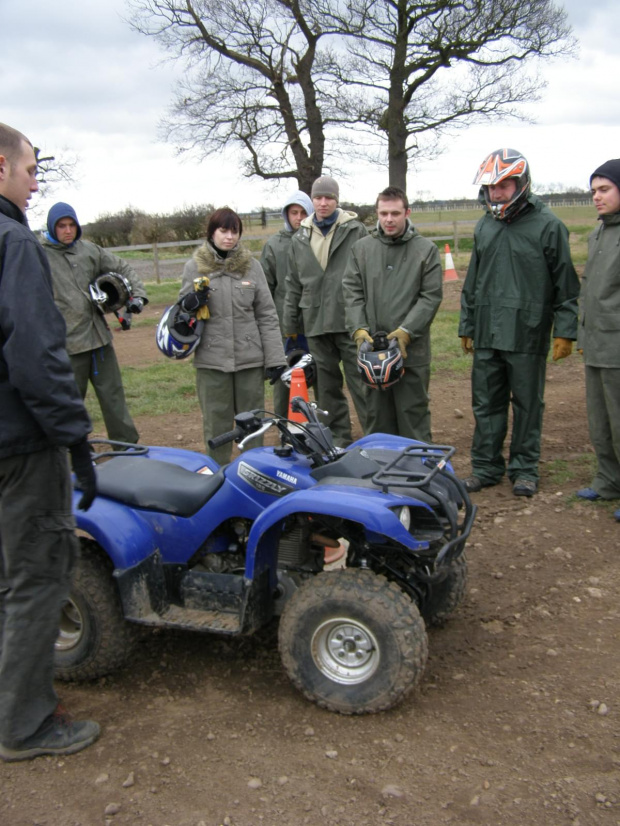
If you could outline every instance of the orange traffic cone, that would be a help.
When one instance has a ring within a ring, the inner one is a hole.
[[[301,368],[294,368],[291,375],[290,391],[289,396],[289,402],[288,419],[294,422],[304,423],[308,421],[302,413],[292,410],[291,406],[291,402],[294,397],[300,396],[307,402],[309,402],[308,390],[304,370]]]
[[[445,244],[445,257],[444,282],[458,281],[458,275],[455,268],[449,244]]]

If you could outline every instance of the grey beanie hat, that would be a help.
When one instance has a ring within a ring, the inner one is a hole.
[[[332,178],[328,176],[321,176],[313,183],[311,193],[312,198],[324,196],[326,197],[333,198],[337,201],[339,200],[339,187],[337,182]]]

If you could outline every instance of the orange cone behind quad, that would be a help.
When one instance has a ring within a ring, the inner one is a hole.
[[[294,422],[306,423],[306,417],[300,412],[294,412],[291,408],[291,402],[294,397],[301,397],[307,402],[309,402],[308,389],[305,374],[303,368],[294,368],[291,375],[290,391],[289,396],[289,402],[288,419]]]
[[[458,281],[458,275],[455,268],[449,244],[445,244],[445,257],[444,282]]]

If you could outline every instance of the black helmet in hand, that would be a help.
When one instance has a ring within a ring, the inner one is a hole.
[[[313,357],[306,349],[291,349],[286,354],[286,359],[288,367],[281,375],[280,378],[288,388],[290,387],[292,374],[293,370],[297,368],[303,369],[307,387],[309,388],[315,383],[316,377],[316,365]]]
[[[124,308],[131,296],[131,286],[127,279],[121,274],[113,272],[108,272],[98,276],[90,283],[89,288],[91,298],[96,305],[100,308],[103,313],[110,313]]]
[[[386,331],[379,331],[373,335],[373,346],[368,341],[361,344],[357,357],[357,363],[363,383],[374,389],[384,390],[396,383],[402,376],[404,372],[404,362],[396,339],[388,340]]]

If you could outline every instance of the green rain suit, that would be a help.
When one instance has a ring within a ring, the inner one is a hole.
[[[295,232],[288,219],[288,207],[295,205],[303,207],[308,216],[313,213],[313,205],[309,196],[302,191],[297,191],[288,198],[282,209],[282,215],[285,227],[268,239],[263,248],[260,261],[276,306],[277,313],[281,323],[282,335],[286,337],[286,332],[282,325],[286,287],[285,282],[287,271],[288,257],[291,240]],[[275,413],[284,417],[288,417],[289,395],[289,390],[283,382],[277,381],[273,388],[273,408]]]
[[[546,361],[551,336],[575,340],[577,336],[577,301],[580,285],[571,260],[566,226],[537,198],[530,194],[524,207],[512,219],[496,220],[488,211],[475,227],[473,252],[462,292],[459,336],[472,337],[475,347],[472,375],[472,403],[476,423],[471,453],[472,473],[486,485],[499,483],[505,471],[502,447],[507,431],[509,406],[512,402],[513,425],[507,474],[513,483],[518,478],[537,482],[544,399]]]
[[[101,410],[108,436],[112,440],[130,444],[137,443],[139,436],[127,406],[120,369],[112,343],[113,335],[103,314],[90,298],[89,285],[98,276],[108,272],[115,272],[125,276],[131,285],[133,296],[148,301],[144,286],[133,269],[124,260],[91,242],[78,239],[70,245],[62,244],[49,234],[43,244],[51,268],[54,299],[65,320],[67,331],[66,347],[82,399],[86,396],[89,381],[93,385]],[[66,213],[68,217],[75,217],[74,211]]]
[[[620,213],[601,215],[601,224],[589,237],[588,257],[581,287],[581,317],[579,329],[579,346],[583,351],[586,368],[586,395],[590,436],[598,461],[598,470],[591,486],[604,499],[620,498]]]
[[[347,385],[355,406],[361,426],[365,427],[365,394],[357,369],[357,354],[355,345],[346,331],[342,281],[352,246],[359,239],[367,236],[367,230],[354,213],[338,209],[338,216],[326,238],[330,242],[325,268],[319,262],[312,246],[313,235],[323,236],[312,217],[305,219],[291,241],[288,263],[283,323],[287,336],[305,332],[310,350],[316,362],[317,376],[315,395],[320,406],[329,412],[325,423],[331,428],[336,446],[345,447],[352,442],[351,423],[348,404],[343,391],[343,378],[340,366],[342,362]]]
[[[397,383],[383,391],[369,390],[367,398],[366,433],[383,432],[427,442],[431,442],[431,434],[428,390],[431,358],[430,327],[442,300],[443,277],[439,252],[435,244],[419,234],[408,220],[404,234],[396,238],[386,235],[378,224],[372,235],[354,243],[343,283],[347,327],[351,335],[361,327],[373,334],[381,330],[389,332],[401,326],[411,337],[403,376]]]

